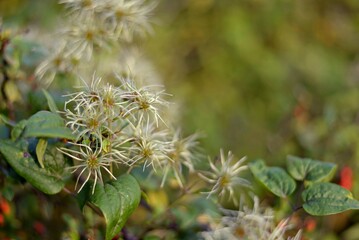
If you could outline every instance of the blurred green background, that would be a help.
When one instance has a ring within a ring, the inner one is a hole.
[[[278,0],[274,1],[258,0],[245,1],[213,0],[169,1],[160,1],[155,16],[159,23],[155,27],[155,34],[146,44],[148,54],[162,75],[169,90],[181,104],[183,126],[187,131],[202,130],[207,136],[204,140],[205,149],[214,155],[220,147],[233,150],[239,156],[248,155],[250,159],[261,157],[277,163],[283,161],[287,154],[292,154],[345,164],[358,164],[359,153],[359,1],[350,0],[300,1]]]
[[[173,99],[180,111],[178,115],[183,130],[188,133],[198,130],[207,136],[201,140],[206,154],[213,156],[219,153],[219,148],[231,150],[239,157],[246,155],[251,159],[260,158],[266,159],[271,164],[282,164],[288,154],[338,163],[339,167],[348,166],[353,169],[355,179],[359,166],[359,0],[319,0],[315,1],[303,0],[299,1],[279,0],[244,0],[240,1],[226,0],[161,0],[153,15],[154,27],[154,34],[138,42],[163,79],[168,92],[174,95]],[[55,16],[60,8],[55,1],[25,0],[0,0],[0,10],[6,24],[20,26],[31,31],[32,26],[39,26],[51,30],[59,20]],[[358,183],[354,183],[354,196],[359,197]]]

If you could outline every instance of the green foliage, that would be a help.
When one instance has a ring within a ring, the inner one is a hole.
[[[39,190],[47,194],[55,194],[61,191],[64,186],[64,182],[59,175],[46,169],[39,167],[34,158],[26,151],[16,146],[14,146],[14,142],[7,140],[0,140],[0,152],[11,166],[16,172],[18,174]]]
[[[139,185],[134,177],[126,174],[119,177],[115,180],[111,181],[107,183],[103,186],[99,185],[96,186],[95,192],[90,198],[90,202],[96,206],[100,208],[103,213],[106,220],[106,240],[110,240],[121,230],[128,218],[133,212],[137,207],[140,201],[141,195],[141,191]]]
[[[288,175],[284,169],[277,167],[267,167],[262,159],[249,163],[249,167],[255,178],[261,182],[266,188],[276,195],[280,197],[286,197],[294,192],[296,188],[296,182]]]
[[[27,124],[27,120],[23,119],[24,120],[19,121],[13,128],[11,132],[11,140],[15,141],[16,140],[21,137],[25,128]]]
[[[316,183],[311,186],[307,189],[303,191],[302,195],[303,203],[304,201],[303,207],[308,213],[312,215],[319,216],[335,214],[349,210],[354,209],[359,209],[359,201],[353,199],[352,193],[346,189],[343,188],[338,185],[331,183]]]
[[[303,159],[295,156],[288,156],[287,161],[288,170],[291,176],[295,179],[302,182],[306,188],[302,193],[303,207],[306,212],[312,215],[321,216],[334,214],[353,209],[359,209],[359,201],[353,199],[352,193],[348,190],[336,184],[331,183],[327,183],[333,176],[337,166],[335,164],[323,162],[306,158]],[[269,191],[280,197],[286,197],[292,194],[296,187],[295,181],[288,175],[284,169],[276,167],[267,167],[263,160],[258,160],[249,164],[249,167],[255,178],[261,182]]]
[[[5,116],[1,114],[0,115],[0,123],[1,123],[5,124],[9,126],[13,126],[13,124],[10,119],[9,119]]]
[[[68,165],[63,154],[56,149],[57,145],[61,143],[57,140],[58,138],[73,139],[72,132],[65,125],[64,121],[57,113],[45,111],[40,111],[33,115],[28,119],[21,120],[16,124],[6,118],[2,118],[2,121],[11,127],[11,140],[1,140],[0,145],[0,152],[4,159],[11,167],[10,172],[14,171],[19,175],[14,175],[15,178],[22,181],[18,176],[22,177],[23,179],[34,187],[46,194],[57,194],[64,188],[65,184],[64,179],[70,174],[66,170]],[[12,198],[14,193],[9,186],[2,189],[2,195],[8,199]],[[48,94],[47,98],[51,110],[55,109],[54,103]]]
[[[288,156],[287,160],[287,164],[288,170],[291,176],[295,179],[299,181],[304,181],[309,183],[326,182],[332,179],[337,168],[336,164],[323,162],[306,158],[302,159],[294,156]]]
[[[242,2],[224,1],[179,1],[163,0],[158,7],[158,18],[167,23],[156,29],[157,35],[145,45],[171,92],[182,97],[181,119],[185,132],[199,129],[209,136],[201,141],[205,149],[211,156],[221,146],[245,153],[250,159],[257,155],[265,158],[268,165],[284,166],[283,157],[289,154],[309,155],[316,159],[325,159],[333,163],[291,156],[287,158],[287,172],[281,167],[267,167],[263,161],[257,161],[249,164],[250,169],[256,179],[275,195],[286,199],[281,202],[294,201],[294,210],[303,207],[308,214],[321,216],[358,208],[358,203],[349,191],[335,184],[329,183],[335,175],[336,170],[347,167],[355,173],[359,171],[356,162],[359,156],[358,111],[359,92],[358,83],[358,62],[355,57],[358,51],[357,11],[359,7],[358,1],[320,1],[312,4],[310,9],[306,12],[308,2],[277,1],[273,3],[263,0]],[[38,79],[34,80],[34,69],[47,54],[52,57],[59,48],[58,44],[48,52],[45,48],[47,39],[37,40],[32,31],[32,25],[42,33],[44,23],[51,29],[61,29],[61,26],[49,26],[58,7],[57,0],[43,1],[7,0],[0,4],[4,23],[0,30],[0,43],[9,37],[10,41],[1,58],[0,74],[3,80],[0,87],[7,92],[10,103],[0,93],[0,138],[5,140],[0,140],[0,198],[22,200],[20,206],[28,210],[38,202],[28,200],[13,182],[14,171],[39,190],[48,193],[56,177],[62,186],[69,173],[65,168],[78,166],[83,163],[70,162],[69,156],[57,150],[66,147],[75,158],[81,157],[81,152],[60,139],[73,140],[71,144],[78,143],[63,121],[50,91],[42,91]],[[88,183],[76,196],[81,208],[95,198],[104,214],[113,218],[106,218],[108,239],[121,229],[127,218],[125,208],[134,209],[129,200],[128,190],[137,190],[137,183],[130,188],[131,177],[121,177],[102,186],[98,185],[94,196]],[[59,71],[52,86],[59,95],[69,90],[75,81],[68,72],[73,70],[73,64],[85,63],[80,72],[86,72],[87,68],[108,75],[108,71],[116,62],[99,56],[113,53],[119,58],[112,45],[101,41],[105,36],[95,36],[93,44],[94,60],[72,58],[66,51],[61,51],[72,64],[64,67],[63,61],[55,61],[55,71]],[[155,231],[145,236],[152,239],[175,238],[165,232],[176,234],[178,227],[165,225],[167,219],[185,229],[183,222],[196,222],[206,206],[200,199],[199,204],[188,203],[187,212],[181,206],[159,220],[143,221]],[[79,240],[87,229],[95,229],[96,217],[82,217],[81,212],[70,229]],[[167,186],[153,195],[154,203],[144,215],[155,219],[156,205],[165,205],[161,211],[168,213],[167,205],[159,193],[165,194],[169,187],[174,192],[180,191],[175,184]],[[91,183],[94,171],[107,171],[93,168],[83,169],[79,167],[74,173],[81,185],[87,177]],[[112,148],[111,142],[125,127],[102,141],[102,149],[108,153]],[[143,191],[158,187],[157,179],[149,181],[144,176],[140,182]],[[119,204],[114,197],[120,195],[124,198],[123,216],[117,216],[115,207]],[[348,177],[348,182],[357,180],[357,176],[345,175],[340,172],[334,180],[341,183]],[[55,203],[43,200],[41,194],[37,192],[40,203],[52,210]],[[347,215],[342,224],[355,222],[358,216],[356,211],[350,219]],[[96,144],[90,135],[86,142],[96,152]],[[26,29],[18,29],[13,23],[26,23]],[[7,32],[7,26],[13,25],[15,36]],[[19,225],[20,220],[13,226],[0,226],[5,231]],[[120,168],[115,170],[115,176],[128,170]],[[127,64],[123,64],[136,75],[137,71]],[[330,218],[325,218],[323,226],[329,226]],[[84,218],[87,226],[77,226]],[[342,230],[338,228],[332,231],[341,235]],[[88,25],[79,23],[80,31]],[[127,53],[127,43],[120,50]],[[101,53],[100,47],[105,45],[107,50]],[[11,79],[5,85],[5,74]],[[38,219],[31,211],[29,218]],[[23,37],[29,28],[30,37]],[[141,177],[148,174],[139,169]],[[0,230],[0,238],[10,238],[4,235]],[[75,206],[70,215],[79,211]],[[128,225],[131,233],[133,225],[131,221]],[[116,182],[121,180],[128,189]],[[354,187],[354,195],[358,195],[358,189]],[[302,201],[297,199],[302,190]],[[63,200],[63,194],[58,194],[58,199]],[[284,215],[288,214],[288,208],[283,209]],[[203,226],[208,228],[208,222],[204,221]],[[46,102],[50,111],[37,111],[47,109]],[[72,181],[67,183],[72,190]],[[158,229],[167,229],[158,234]],[[44,239],[49,236],[41,236],[37,239]],[[225,185],[227,181],[216,182]],[[33,16],[34,8],[38,14]],[[347,238],[342,235],[336,239]],[[4,67],[7,59],[9,66]],[[103,239],[100,232],[97,237]],[[53,224],[59,228],[63,225]],[[69,218],[67,222],[75,221]]]
[[[41,137],[58,138],[62,138],[74,140],[75,136],[73,135],[71,130],[65,127],[64,121],[58,114],[46,111],[40,111],[32,116],[27,120],[25,128],[23,137]]]

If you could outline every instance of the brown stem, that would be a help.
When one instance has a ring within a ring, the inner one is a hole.
[[[2,74],[3,76],[3,80],[1,84],[1,93],[3,97],[7,107],[9,118],[14,121],[15,119],[15,114],[14,107],[12,103],[8,97],[5,89],[6,85],[10,80],[10,78],[8,74],[7,69],[10,65],[10,63],[6,59],[5,54],[5,50],[8,45],[10,41],[8,38],[6,38],[2,40],[0,48],[0,56],[2,60],[1,67]]]

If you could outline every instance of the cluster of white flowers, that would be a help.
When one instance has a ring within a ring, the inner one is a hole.
[[[99,65],[94,68],[102,68],[98,60],[87,65],[99,49],[111,49],[121,65],[115,67],[119,72],[113,79],[117,79],[117,84],[111,84],[94,74],[91,81],[81,79],[82,83],[77,92],[66,95],[68,99],[65,103],[63,114],[66,120],[66,124],[77,138],[58,150],[75,162],[70,169],[77,174],[75,190],[80,183],[79,193],[89,181],[93,179],[92,192],[93,194],[97,184],[103,184],[105,178],[116,179],[115,174],[117,170],[130,172],[133,168],[138,167],[162,174],[161,188],[163,187],[170,175],[174,177],[180,187],[185,188],[183,172],[185,166],[189,172],[196,172],[211,188],[207,193],[209,197],[216,194],[219,199],[230,199],[238,206],[238,193],[243,189],[248,192],[252,184],[240,174],[249,168],[244,164],[246,157],[236,160],[231,152],[226,156],[221,149],[218,163],[209,160],[210,171],[197,171],[194,164],[195,155],[198,144],[198,133],[184,138],[178,129],[171,129],[169,123],[163,118],[163,112],[169,104],[166,99],[167,95],[161,85],[140,85],[152,81],[144,78],[151,78],[137,73],[138,63],[128,56],[132,49],[129,44],[135,36],[142,36],[151,30],[148,18],[155,5],[143,0],[59,0],[68,11],[70,21],[62,31],[63,37],[53,53],[36,69],[36,75],[49,86],[56,74],[73,72],[84,63],[93,73],[92,64]],[[258,199],[254,197],[254,208],[240,206],[240,211],[223,210],[222,227],[211,232],[202,233],[203,239],[250,239],[283,240],[286,230],[290,227],[288,218],[275,227],[271,211],[260,209]],[[294,240],[299,240],[302,232],[298,232]]]
[[[193,162],[198,136],[195,134],[186,138],[182,138],[180,131],[168,128],[169,124],[163,119],[163,110],[170,104],[164,99],[169,95],[164,92],[162,85],[153,85],[155,77],[150,71],[147,62],[139,61],[138,53],[132,43],[135,36],[141,37],[152,30],[149,17],[156,4],[154,1],[140,0],[60,0],[68,14],[68,19],[60,28],[59,42],[47,59],[38,66],[35,73],[44,85],[49,85],[57,74],[89,75],[97,70],[104,75],[105,79],[93,75],[92,80],[81,79],[79,90],[74,93],[68,94],[63,113],[67,126],[71,128],[77,140],[58,150],[74,160],[73,173],[77,173],[76,187],[80,183],[79,192],[91,178],[94,182],[92,190],[94,192],[97,183],[103,183],[104,174],[111,178],[115,178],[114,174],[115,168],[123,168],[129,172],[135,167],[139,166],[144,169],[148,168],[152,171],[163,175],[161,186],[165,183],[171,173],[176,179],[180,187],[184,187],[182,166],[186,166],[189,171],[193,171]],[[101,65],[104,50],[109,49],[111,70]],[[112,77],[113,69],[118,73]],[[84,70],[85,74],[80,73],[79,69]],[[113,80],[117,82],[112,85]]]
[[[82,26],[74,27],[71,31],[84,34],[101,33],[105,34],[104,38],[105,42],[109,40],[120,40],[131,41],[134,36],[137,35],[143,36],[146,32],[151,31],[151,25],[149,22],[149,17],[156,4],[155,2],[149,2],[145,0],[60,0],[60,3],[64,4],[69,10],[71,20],[75,20],[82,23],[89,21],[86,27],[82,28],[80,27]],[[91,29],[95,30],[95,32],[87,31]]]
[[[68,156],[81,163],[74,166],[74,171],[79,171],[78,182],[82,174],[88,174],[79,191],[92,176],[95,180],[93,190],[98,179],[102,183],[101,168],[113,178],[112,165],[123,166],[131,168],[136,166],[151,167],[151,170],[163,169],[164,174],[162,183],[162,187],[169,171],[173,171],[178,183],[182,188],[182,165],[193,171],[193,153],[197,144],[197,134],[182,139],[179,131],[170,131],[162,122],[160,111],[169,103],[163,99],[166,95],[163,90],[157,90],[158,86],[137,87],[131,79],[118,77],[119,87],[107,83],[102,85],[101,79],[94,76],[91,84],[84,83],[79,92],[66,95],[70,98],[65,104],[64,114],[68,125],[76,136],[76,142],[71,144],[77,149],[63,147],[59,150]]]
[[[58,41],[54,46],[48,57],[36,69],[35,74],[42,82],[45,86],[51,84],[57,73],[58,74],[76,73],[79,67],[83,62],[88,63],[92,58],[94,51],[104,50],[117,49],[124,45],[128,46],[136,35],[141,37],[151,31],[151,25],[149,21],[149,17],[151,12],[156,5],[155,2],[150,2],[143,0],[59,0],[63,4],[68,11],[68,21],[60,27]]]
[[[276,226],[274,221],[273,211],[269,208],[260,207],[259,200],[255,195],[254,199],[254,203],[252,208],[242,205],[238,211],[222,209],[223,215],[220,227],[212,231],[204,232],[201,233],[201,237],[207,240],[244,240],[248,239],[269,240],[300,240],[302,235],[302,230],[298,231],[294,237],[286,237],[286,232],[294,227],[290,223],[290,218],[287,218],[281,221]]]

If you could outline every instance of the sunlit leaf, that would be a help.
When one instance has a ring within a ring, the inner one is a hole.
[[[37,159],[41,167],[44,168],[43,158],[46,150],[47,144],[47,140],[42,138],[38,141],[36,148],[36,153]]]
[[[91,196],[90,201],[102,211],[106,220],[106,240],[110,240],[121,230],[128,218],[137,207],[140,201],[141,191],[138,183],[136,179],[130,175],[125,174],[119,177],[115,180],[111,181],[107,183],[103,186],[99,184],[96,187],[94,194]]]
[[[337,168],[336,164],[323,162],[306,158],[301,158],[293,156],[288,156],[287,161],[288,170],[291,176],[295,179],[301,181],[307,181],[312,183],[328,181],[333,177],[335,172]]]
[[[31,156],[28,152],[24,151],[20,148],[16,147],[12,141],[6,140],[0,140],[0,152],[11,166],[16,172],[18,174],[39,190],[47,194],[55,194],[61,191],[64,186],[64,182],[62,181],[61,177],[43,168],[40,168],[36,162]]]
[[[267,167],[262,159],[256,161],[249,164],[249,168],[253,174],[255,178],[261,182],[264,186],[274,194],[280,197],[285,197],[293,193],[296,188],[296,184],[294,180],[288,175],[284,169],[277,167]]]
[[[304,201],[303,207],[305,211],[312,215],[322,216],[325,215],[329,215],[338,213],[353,209],[359,209],[359,201],[355,200],[352,195],[350,191],[338,185],[331,183],[316,183],[303,191],[302,195],[303,203]]]

